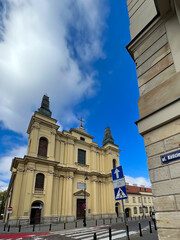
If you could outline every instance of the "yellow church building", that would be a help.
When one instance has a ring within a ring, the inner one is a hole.
[[[29,136],[27,154],[22,158],[15,158],[12,160],[11,171],[12,173],[8,189],[8,198],[6,202],[5,221],[8,221],[11,225],[22,224],[31,224],[43,222],[45,223],[52,222],[69,222],[83,218],[85,213],[87,219],[111,218],[116,217],[115,202],[111,173],[111,169],[119,166],[119,155],[120,151],[117,145],[115,145],[109,127],[106,128],[102,147],[99,147],[97,143],[93,141],[93,137],[87,133],[82,125],[76,129],[72,128],[68,131],[58,131],[59,127],[56,120],[51,117],[51,112],[49,108],[49,97],[44,94],[41,106],[34,114],[31,118],[27,132]],[[8,207],[12,207],[12,213],[7,213]]]

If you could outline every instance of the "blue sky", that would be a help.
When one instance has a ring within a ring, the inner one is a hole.
[[[13,157],[22,157],[26,154],[27,142],[27,136],[26,131],[33,112],[39,108],[43,94],[47,93],[50,98],[50,106],[53,117],[57,119],[61,129],[77,128],[79,124],[78,118],[82,117],[85,121],[85,130],[96,138],[93,140],[102,146],[105,127],[110,126],[114,140],[121,150],[120,157],[120,163],[123,167],[127,182],[141,184],[150,185],[143,138],[138,133],[138,129],[134,122],[139,119],[137,101],[139,97],[135,65],[125,47],[130,41],[128,12],[125,0],[79,0],[75,1],[71,0],[46,0],[41,4],[43,0],[18,1],[14,0],[5,2],[0,0],[0,53],[0,113],[0,189],[6,189],[10,176],[10,165]]]

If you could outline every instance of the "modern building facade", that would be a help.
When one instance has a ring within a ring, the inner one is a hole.
[[[8,198],[6,203],[5,220],[8,220],[11,225],[22,224],[32,224],[42,222],[68,222],[83,218],[86,212],[86,219],[111,218],[116,217],[115,208],[115,201],[111,173],[111,169],[119,165],[119,148],[114,143],[109,126],[106,128],[102,147],[99,147],[97,143],[93,141],[93,137],[87,133],[82,125],[76,129],[73,128],[68,131],[59,131],[57,121],[51,117],[51,112],[49,108],[49,98],[44,95],[41,106],[34,114],[31,119],[27,132],[29,136],[27,154],[22,158],[14,158],[12,162],[11,169],[12,174],[8,190]],[[12,213],[7,214],[7,207],[12,207]]]
[[[148,160],[148,164],[150,179],[152,183],[152,191],[154,198],[154,208],[155,206],[159,238],[162,240],[168,240],[166,239],[176,240],[180,239],[180,44],[180,0],[127,0],[130,23],[131,42],[128,44],[127,49],[135,62],[137,74],[140,97],[138,103],[140,119],[136,122],[140,134],[144,137],[144,141]]]

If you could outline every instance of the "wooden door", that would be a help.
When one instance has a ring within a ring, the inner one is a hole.
[[[84,207],[83,203],[84,205],[86,201],[85,199],[77,199],[77,219],[83,219],[84,217],[84,210],[85,212],[83,205]]]

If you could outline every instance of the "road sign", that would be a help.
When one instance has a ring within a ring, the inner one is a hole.
[[[7,213],[12,213],[12,209],[14,209],[12,207],[8,207],[7,211],[8,209]]]
[[[127,199],[127,195],[125,183],[125,179],[123,173],[122,166],[119,166],[119,167],[112,169],[111,172],[112,172],[113,184],[115,196],[115,200]]]
[[[127,199],[127,196],[126,187],[125,186],[118,188],[114,189],[115,196],[115,200],[118,200]]]
[[[122,166],[120,166],[111,170],[112,174],[113,181],[124,177],[123,174]]]

